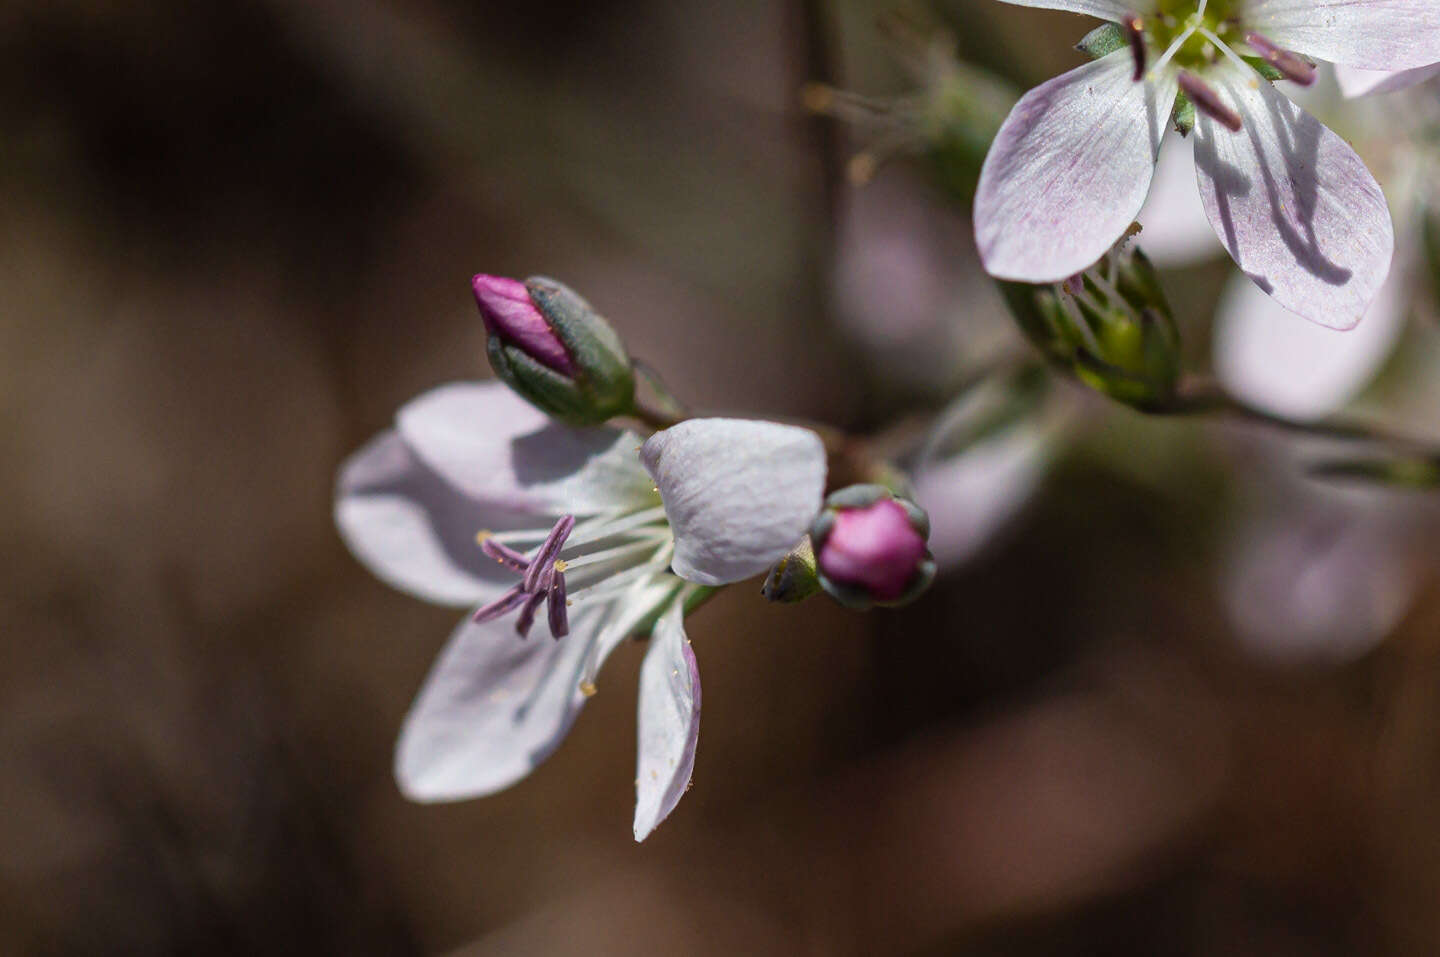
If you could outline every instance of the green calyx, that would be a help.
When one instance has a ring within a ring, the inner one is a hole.
[[[593,426],[634,411],[635,378],[631,361],[616,331],[581,297],[563,284],[544,277],[531,277],[524,282],[535,306],[565,348],[576,369],[573,377],[549,368],[497,335],[489,336],[486,353],[497,376],[529,402],[559,421],[578,426]]]
[[[1179,334],[1153,265],[1139,250],[1113,252],[1069,283],[1040,287],[1002,281],[1001,289],[1022,330],[1048,360],[1098,391],[1128,405],[1145,410],[1163,409],[1174,401],[1181,372],[1181,344]]]

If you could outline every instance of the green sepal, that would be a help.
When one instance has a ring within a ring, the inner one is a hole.
[[[1129,45],[1129,40],[1123,28],[1117,24],[1108,22],[1091,31],[1075,45],[1075,49],[1093,60],[1098,60],[1120,49]]]
[[[1432,490],[1440,487],[1440,458],[1420,456],[1411,457],[1327,460],[1312,465],[1307,469],[1311,475],[1318,478],[1351,480],[1415,490]]]
[[[1193,131],[1196,121],[1196,109],[1193,102],[1182,90],[1177,96],[1172,113],[1172,121],[1175,129],[1183,137],[1187,137]]]
[[[524,282],[532,301],[566,349],[577,370],[574,379],[575,395],[562,397],[552,392],[538,400],[521,390],[522,395],[552,415],[574,425],[597,425],[633,410],[635,386],[633,365],[618,334],[584,299],[563,284],[545,277],[530,277]]]
[[[817,569],[814,548],[808,534],[773,566],[762,585],[761,594],[769,601],[781,603],[797,603],[819,592],[821,587]]]
[[[1242,56],[1243,60],[1258,72],[1267,80],[1274,82],[1287,79],[1284,73],[1266,60],[1257,56]]]

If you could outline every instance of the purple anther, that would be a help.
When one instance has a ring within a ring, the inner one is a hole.
[[[1125,31],[1130,44],[1132,55],[1135,65],[1133,76],[1133,82],[1139,82],[1144,78],[1147,61],[1147,57],[1143,33],[1144,21],[1137,13],[1127,12],[1123,17],[1120,24]]]
[[[862,588],[876,601],[892,601],[901,597],[915,576],[926,553],[926,539],[914,526],[905,508],[892,499],[882,499],[866,507],[839,509],[833,529],[826,537],[817,557],[818,568],[833,581]]]
[[[556,640],[569,634],[567,600],[567,592],[564,574],[557,569],[548,596],[548,609],[549,624],[552,635]]]
[[[497,562],[505,565],[518,572],[524,573],[529,567],[529,560],[521,553],[487,536],[480,539],[480,547],[483,553]]]
[[[522,587],[527,592],[534,592],[541,589],[541,580],[547,571],[551,570],[565,542],[575,525],[574,515],[564,515],[558,520],[532,560],[530,566],[526,569]]]
[[[1251,31],[1245,35],[1245,42],[1260,54],[1264,60],[1274,67],[1289,80],[1305,86],[1313,85],[1316,77],[1316,70],[1314,66],[1296,54],[1278,46],[1264,35]]]
[[[1067,278],[1064,282],[1064,289],[1073,296],[1077,296],[1084,292],[1084,281],[1081,274],[1076,274]]]
[[[482,624],[496,619],[506,614],[527,600],[529,594],[524,591],[520,585],[516,585],[499,598],[477,610],[473,616],[472,621],[477,624]]]
[[[577,368],[567,350],[533,302],[524,283],[513,279],[477,273],[472,280],[472,288],[488,333],[515,347],[537,362],[565,376],[574,376]]]
[[[1198,110],[1233,132],[1239,132],[1243,127],[1242,116],[1222,101],[1216,91],[1193,74],[1182,70],[1178,76],[1178,84]]]
[[[529,595],[522,608],[516,622],[516,629],[522,638],[528,638],[529,632],[533,626],[539,605],[546,600],[547,591],[541,591]]]

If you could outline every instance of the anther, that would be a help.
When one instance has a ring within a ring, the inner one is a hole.
[[[1233,132],[1239,132],[1243,127],[1242,116],[1222,101],[1216,91],[1197,77],[1187,71],[1181,71],[1178,76],[1178,84],[1181,90],[1185,92],[1197,109]]]
[[[482,552],[488,557],[519,572],[525,572],[528,568],[530,563],[521,553],[493,539],[489,532],[483,532],[477,537]]]
[[[556,523],[526,570],[522,588],[527,592],[533,593],[541,588],[541,576],[551,570],[560,551],[575,525],[574,515],[564,515]]]
[[[527,600],[529,595],[518,585],[513,587],[498,599],[478,609],[473,616],[472,621],[476,624],[483,624],[501,617]]]
[[[557,562],[555,575],[549,591],[547,608],[548,612],[549,626],[553,637],[557,640],[569,633],[568,620],[568,604],[565,580],[560,567],[563,563]]]
[[[546,600],[547,591],[540,591],[528,596],[516,622],[516,629],[522,638],[528,638],[529,632],[533,626],[539,605]]]
[[[1277,69],[1288,79],[1299,84],[1308,86],[1314,83],[1316,71],[1314,66],[1297,55],[1280,47],[1263,35],[1250,30],[1245,36],[1245,42],[1253,49],[1260,53],[1263,59]]]
[[[1144,78],[1147,59],[1143,33],[1144,21],[1139,15],[1132,12],[1126,12],[1120,24],[1127,34],[1135,64],[1135,70],[1132,78],[1134,82],[1139,82]]]

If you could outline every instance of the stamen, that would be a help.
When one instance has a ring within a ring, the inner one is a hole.
[[[501,543],[494,540],[492,533],[483,531],[477,535],[477,540],[483,553],[497,562],[523,573],[529,567],[529,562],[523,554]]]
[[[547,609],[550,629],[553,637],[557,640],[569,634],[568,617],[568,606],[565,579],[557,561],[556,565],[557,571],[549,592]]]
[[[516,628],[522,638],[528,638],[528,634],[533,626],[539,605],[545,600],[549,591],[539,591],[529,595],[517,619]]]
[[[498,599],[478,609],[472,617],[472,621],[476,624],[482,624],[496,619],[506,614],[525,601],[529,595],[517,584]]]
[[[626,544],[572,558],[562,563],[557,562],[557,567],[562,564],[568,569],[576,569],[641,550],[649,550],[668,536],[663,533],[658,533]]]
[[[1126,32],[1135,64],[1135,70],[1132,78],[1134,82],[1139,82],[1144,78],[1147,58],[1143,32],[1144,21],[1137,13],[1127,12],[1124,16],[1120,24]]]
[[[1264,60],[1276,68],[1288,79],[1299,84],[1307,86],[1314,84],[1316,76],[1316,68],[1294,53],[1279,47],[1266,37],[1252,30],[1245,35],[1245,42],[1262,55]]]
[[[577,526],[571,536],[569,543],[572,547],[583,545],[600,539],[607,538],[636,527],[665,519],[665,511],[663,505],[637,511],[618,519],[613,518],[613,514],[598,517]]]
[[[1197,77],[1187,71],[1182,70],[1178,76],[1178,84],[1198,109],[1233,132],[1239,132],[1243,125],[1242,116],[1222,101],[1216,91]]]
[[[553,564],[575,525],[575,516],[567,514],[559,519],[527,568],[523,581],[523,589],[527,592],[534,593],[541,589],[541,577],[548,573],[553,573]]]

